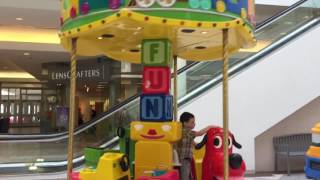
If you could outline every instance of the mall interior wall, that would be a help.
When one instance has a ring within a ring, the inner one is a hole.
[[[304,133],[311,133],[311,129],[315,124],[320,122],[320,96],[314,100],[306,105],[283,120],[272,127],[255,138],[255,161],[256,165],[255,168],[257,172],[269,172],[274,171],[274,151],[272,141],[273,137],[280,136],[297,134]],[[301,156],[297,158],[292,158],[290,161],[291,166],[291,170],[296,171],[302,171],[306,160]],[[278,163],[279,171],[286,171],[286,158],[279,159]]]
[[[320,26],[317,26],[265,57],[260,61],[231,78],[229,82],[229,86],[230,129],[234,134],[237,141],[243,145],[243,148],[239,151],[242,155],[247,164],[247,170],[255,171],[255,138],[296,111],[316,98],[320,96],[320,83],[317,82],[320,75],[319,48],[315,44],[319,44],[320,30]],[[198,97],[192,102],[183,107],[179,112],[189,111],[195,114],[196,118],[196,129],[199,129],[209,124],[222,125],[222,85],[215,87]]]

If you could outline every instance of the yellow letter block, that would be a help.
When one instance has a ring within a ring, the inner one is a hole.
[[[132,140],[157,141],[175,142],[179,140],[180,140],[181,136],[182,126],[180,122],[147,122],[135,121],[131,123],[131,133],[130,135]]]
[[[135,175],[136,179],[140,176],[145,175],[150,176],[153,170],[171,170],[173,165],[173,149],[172,144],[168,143],[169,142],[149,141],[140,141],[136,143],[135,148]]]

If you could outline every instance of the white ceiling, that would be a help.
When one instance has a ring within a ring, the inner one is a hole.
[[[60,5],[60,0],[0,0],[0,25],[25,26],[31,26],[41,28],[50,28],[59,29]],[[23,18],[23,21],[15,21],[17,17]]]
[[[59,11],[57,10],[52,10],[34,9],[20,8],[10,7],[6,7],[0,6],[0,25],[11,26],[30,26],[38,28],[58,29],[59,27]],[[17,21],[16,18],[23,18],[23,21]],[[27,1],[32,1],[30,0],[24,0]]]
[[[0,2],[0,6],[3,7],[11,7],[18,8],[35,9],[50,10],[54,10],[59,11],[60,5],[60,0],[1,0]]]
[[[21,72],[28,72],[37,78],[41,77],[41,64],[46,62],[63,61],[68,61],[70,55],[58,44],[29,43],[9,42],[0,42],[0,72],[6,72],[10,71]],[[59,14],[60,0],[0,0],[0,26],[5,27],[15,27],[23,29],[31,28],[44,29],[59,29]],[[23,21],[16,20],[16,18],[23,18]],[[27,51],[30,55],[28,56],[24,55]]]

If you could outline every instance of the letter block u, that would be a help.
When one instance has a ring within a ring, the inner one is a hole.
[[[144,94],[169,94],[170,86],[170,69],[167,67],[144,67],[143,72],[143,80],[142,84],[143,88],[142,90]]]

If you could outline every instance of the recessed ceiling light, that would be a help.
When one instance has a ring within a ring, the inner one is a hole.
[[[130,49],[130,52],[140,52],[140,50],[138,49]]]
[[[42,158],[37,158],[36,161],[39,162],[44,162],[44,159]]]
[[[182,29],[181,32],[186,33],[191,33],[195,31],[194,29]]]
[[[35,171],[39,168],[35,165],[31,165],[31,167],[30,165],[28,169],[31,171]]]
[[[101,37],[99,37],[96,39],[102,40],[104,38],[100,36]]]
[[[29,52],[25,52],[24,54],[25,56],[29,56],[31,54]]]
[[[196,46],[195,49],[206,49],[206,47],[204,46]]]
[[[103,34],[102,37],[105,38],[113,38],[115,36],[112,34]]]
[[[201,34],[207,34],[209,32],[205,31],[201,31]]]
[[[23,18],[18,17],[14,19],[18,20],[16,21],[23,21]]]

